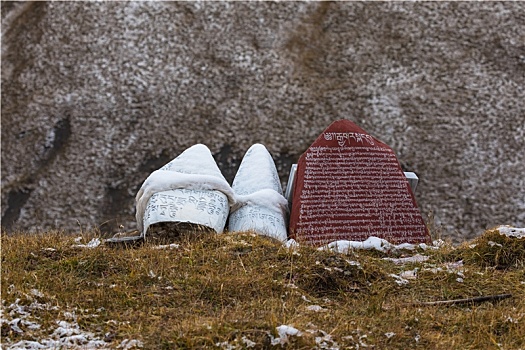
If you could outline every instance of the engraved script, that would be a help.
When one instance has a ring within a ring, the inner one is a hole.
[[[362,241],[371,236],[375,236],[386,239],[394,243],[407,242],[427,242],[429,236],[419,211],[410,191],[409,185],[400,168],[394,152],[387,146],[374,139],[368,134],[356,132],[326,132],[302,155],[299,166],[303,167],[302,171],[298,171],[300,190],[293,198],[300,204],[294,207],[294,222],[291,228],[297,238],[315,244],[344,239]]]
[[[207,191],[188,189],[177,189],[154,194],[149,201],[145,213],[144,221],[147,226],[157,222],[182,221],[188,221],[186,217],[187,212],[194,216],[193,221],[209,226],[215,229],[213,226],[220,222],[225,222],[229,211],[229,206],[228,201],[225,195],[217,191]],[[203,218],[208,218],[206,222],[197,222]]]

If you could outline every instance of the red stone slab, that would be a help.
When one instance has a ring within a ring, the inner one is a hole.
[[[408,182],[392,149],[372,136],[349,120],[340,120],[332,123],[317,139],[299,159],[290,218],[290,237],[302,242],[319,245],[338,240],[365,241],[370,235],[385,239],[394,244],[405,243],[430,243],[430,235],[423,220]]]

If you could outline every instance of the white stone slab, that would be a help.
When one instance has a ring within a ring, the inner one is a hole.
[[[259,234],[269,236],[284,242],[287,238],[287,201],[282,195],[282,189],[275,164],[270,154],[262,144],[254,144],[246,153],[241,163],[232,185],[237,200],[237,204],[230,214],[229,225],[229,231],[254,231]]]
[[[285,192],[285,196],[288,201],[290,209],[291,205],[293,196],[293,187],[295,183],[297,167],[297,164],[292,164],[290,172],[288,181]]]
[[[417,176],[414,172],[404,172],[405,176],[407,179],[411,188],[412,192],[415,193],[418,183],[419,178]]]

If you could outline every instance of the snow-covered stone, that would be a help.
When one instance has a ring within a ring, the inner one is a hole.
[[[221,173],[210,151],[205,145],[197,144],[187,149],[176,158],[158,170],[153,172],[144,182],[136,197],[136,217],[138,228],[144,237],[149,227],[153,224],[163,222],[181,222],[202,225],[210,228],[218,233],[222,233],[227,219],[230,208],[235,202],[233,191]]]
[[[236,203],[230,215],[229,226],[230,231],[252,231],[284,241],[288,238],[286,224],[288,212],[288,202],[282,194],[282,189],[275,164],[270,154],[262,144],[254,144],[247,150],[232,184],[232,188],[236,196]]]

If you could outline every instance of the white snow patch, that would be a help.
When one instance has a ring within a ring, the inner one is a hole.
[[[383,258],[383,260],[393,261],[392,262],[397,265],[401,265],[409,263],[418,263],[426,261],[430,258],[429,257],[424,255],[416,254],[416,255],[408,257],[402,258]]]
[[[245,336],[244,335],[241,339],[241,340],[244,344],[246,348],[251,348],[256,346],[256,343],[252,341]]]
[[[225,342],[217,342],[215,345],[220,348],[226,350],[235,350],[236,348],[236,346],[231,344],[227,341],[223,341]]]
[[[319,248],[319,250],[330,250],[336,252],[343,253],[347,253],[351,250],[356,249],[364,249],[366,250],[375,249],[382,252],[387,252],[403,250],[413,250],[417,248],[424,249],[437,249],[438,247],[428,245],[423,243],[419,244],[404,243],[397,245],[392,244],[386,240],[373,236],[372,236],[364,241],[356,241],[340,240],[332,242],[324,246]]]
[[[410,282],[406,279],[405,279],[402,277],[395,274],[389,274],[389,276],[394,278],[396,283],[399,285],[404,285],[409,283]]]
[[[302,334],[300,331],[292,326],[285,325],[281,325],[281,326],[276,327],[279,336],[276,338],[272,337],[271,341],[271,345],[275,346],[280,344],[281,346],[286,344],[289,343],[289,337],[296,336],[301,336]]]
[[[461,259],[460,261],[443,263],[441,266],[437,267],[428,268],[424,268],[423,271],[429,271],[433,273],[443,272],[444,271],[451,274],[455,274],[458,276],[456,280],[457,282],[461,283],[463,282],[465,277],[463,267],[463,262]]]
[[[84,245],[85,244],[77,244],[72,246],[72,247],[81,248],[90,248],[90,249],[98,247],[101,243],[101,240],[98,238],[92,238],[91,241]]]
[[[142,341],[133,339],[132,340],[128,339],[124,339],[117,347],[117,349],[129,350],[130,349],[137,348],[141,348],[144,346],[143,345]]]
[[[173,244],[164,245],[160,245],[154,246],[151,248],[156,249],[176,249],[180,247],[180,245],[178,244],[172,243]]]
[[[395,336],[397,334],[393,332],[388,332],[384,334],[388,339],[389,339]]]
[[[350,250],[355,249],[375,249],[384,252],[392,249],[393,245],[387,241],[383,239],[376,237],[370,237],[364,241],[355,241],[341,240],[335,241],[330,243],[326,246],[319,248],[321,250],[331,250],[337,252],[344,253]]]
[[[502,244],[497,243],[492,241],[489,241],[487,242],[489,246],[493,247],[494,246],[502,247]]]
[[[404,271],[400,273],[399,277],[403,278],[404,279],[410,280],[411,279],[416,279],[417,277],[417,273],[419,269],[417,268],[413,270]]]
[[[108,348],[109,344],[96,337],[93,333],[81,330],[77,323],[75,314],[71,312],[64,312],[64,316],[69,319],[73,319],[73,322],[57,321],[57,326],[48,337],[37,341],[31,341],[25,340],[12,344],[8,340],[3,338],[5,349],[87,349],[91,349]],[[13,331],[26,336],[30,336],[29,331],[41,329],[41,325],[33,321],[32,312],[35,310],[58,310],[58,307],[40,303],[35,301],[28,305],[19,305],[20,299],[16,299],[15,303],[9,305],[6,309],[10,310],[9,315],[12,319],[10,320],[3,317],[3,311],[0,320],[1,324],[8,324]],[[42,293],[36,289],[31,291],[31,294],[39,297],[43,297]]]
[[[295,249],[299,248],[299,244],[293,239],[289,239],[284,243],[285,247],[289,248],[290,249]]]
[[[510,237],[514,237],[521,238],[525,237],[525,228],[520,228],[512,227],[507,225],[503,225],[498,227],[498,231],[502,234]]]
[[[327,309],[322,307],[318,305],[309,305],[307,308],[308,311],[320,312],[324,312],[328,311]]]
[[[31,289],[30,293],[34,296],[42,298],[44,297],[44,294],[38,290],[36,289]]]
[[[438,248],[446,246],[446,242],[445,241],[441,239],[437,239],[432,242],[433,246]]]
[[[288,212],[288,202],[285,197],[280,194],[276,191],[272,189],[262,189],[253,193],[245,195],[236,195],[235,198],[236,202],[235,207],[237,209],[245,205],[253,205],[265,207],[270,209],[281,213],[285,217]],[[233,208],[232,211],[236,211]]]
[[[321,336],[319,336],[315,337],[315,341],[318,349],[335,350],[339,350],[339,344],[335,341],[333,339],[331,335],[326,332],[322,330],[318,330],[321,334]]]

